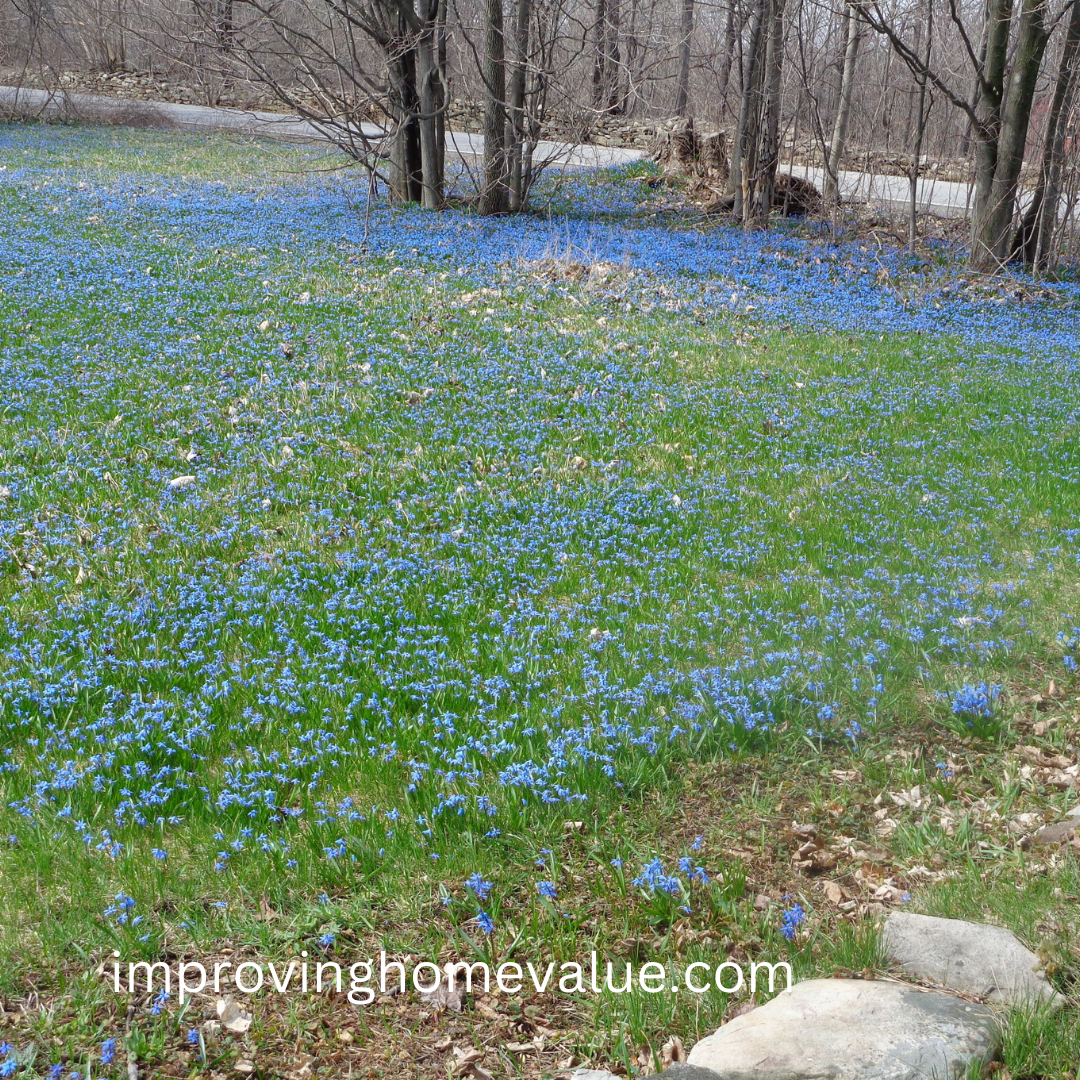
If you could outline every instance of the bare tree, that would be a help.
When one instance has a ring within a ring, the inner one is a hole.
[[[763,228],[767,225],[772,206],[779,152],[779,117],[782,89],[785,0],[758,0],[751,50],[749,54],[741,117],[740,160],[741,209],[744,226],[749,229]]]
[[[1077,83],[1080,52],[1080,2],[1071,0],[1071,11],[1058,68],[1053,98],[1049,112],[1038,185],[1013,242],[1012,253],[1037,269],[1045,269],[1052,262],[1062,195],[1062,175],[1065,163],[1068,119],[1072,111]]]
[[[680,11],[679,67],[674,106],[675,115],[684,116],[687,110],[691,61],[691,43],[694,27],[694,0],[681,0]]]
[[[848,3],[845,10],[845,41],[840,88],[837,107],[825,165],[825,175],[823,195],[826,206],[834,206],[838,198],[838,174],[846,148],[853,96],[856,63],[862,35],[862,28],[856,9]]]
[[[994,272],[1008,259],[1020,174],[1031,114],[1032,99],[1047,42],[1046,13],[1048,0],[1020,0],[1015,44],[1010,54],[1010,35],[1013,19],[1013,0],[988,0],[982,47],[977,53],[952,1],[949,14],[961,29],[967,55],[979,80],[977,100],[969,103],[937,68],[929,66],[875,2],[851,0],[869,25],[888,40],[891,46],[913,73],[923,77],[951,103],[969,116],[974,137],[974,201],[971,232],[971,265],[978,270]]]
[[[909,179],[909,199],[908,246],[914,250],[917,240],[918,216],[918,188],[926,126],[927,71],[932,57],[934,20],[933,0],[927,0],[926,27],[926,41],[923,70],[915,75],[918,88],[916,104],[915,135]]]
[[[507,120],[506,99],[506,68],[503,11],[503,0],[485,0],[484,17],[483,77],[485,92],[483,178],[479,202],[480,212],[486,215],[507,213],[510,207],[506,145],[505,141]]]

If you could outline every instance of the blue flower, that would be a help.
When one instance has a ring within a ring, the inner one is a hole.
[[[784,910],[782,914],[781,932],[788,941],[795,939],[797,928],[805,919],[805,913],[800,904],[794,904],[791,908]]]
[[[544,897],[551,899],[557,899],[557,891],[555,885],[549,881],[539,881],[536,887],[539,894]]]
[[[482,877],[478,872],[474,872],[464,883],[466,887],[472,890],[479,900],[483,900],[487,899],[493,887],[493,883],[485,880]]]
[[[489,935],[493,932],[495,924],[492,918],[486,912],[482,911],[476,916],[475,921],[485,935]]]
[[[991,685],[984,681],[974,685],[965,685],[953,694],[951,698],[952,712],[959,717],[990,717],[993,713],[993,705],[1001,690],[999,685]]]

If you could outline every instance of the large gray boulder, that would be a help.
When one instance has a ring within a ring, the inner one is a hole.
[[[938,992],[926,991],[901,983],[866,980],[823,979],[800,982],[760,1007],[736,1018],[691,1048],[687,1063],[714,1071],[721,1080],[950,1080],[963,1074],[972,1061],[989,1062],[999,1040],[998,1028],[991,1009]]]
[[[1007,929],[990,925],[895,911],[888,916],[885,924],[883,942],[890,956],[902,965],[905,973],[999,1004],[1051,1002],[1060,999],[1040,967],[1038,958]]]

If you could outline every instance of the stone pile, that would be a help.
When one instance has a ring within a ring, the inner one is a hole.
[[[896,979],[815,979],[797,983],[764,1004],[735,1017],[692,1047],[686,1061],[674,1063],[646,1080],[924,1080],[930,1076],[943,1080],[968,1076],[973,1065],[989,1063],[1000,1044],[1001,1006],[1062,1003],[1033,954],[1010,931],[995,926],[896,911],[887,916],[882,943],[893,962],[920,985]],[[574,1073],[576,1080],[620,1080],[600,1069]]]

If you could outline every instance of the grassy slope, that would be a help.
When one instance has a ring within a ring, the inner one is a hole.
[[[1019,771],[1017,740],[1075,757],[1075,707],[1058,637],[1075,605],[1075,390],[1068,292],[1046,306],[1046,330],[989,345],[1004,310],[991,300],[936,337],[869,315],[862,330],[768,313],[768,289],[708,276],[704,290],[671,267],[682,255],[652,232],[656,260],[603,260],[583,241],[531,251],[515,226],[376,210],[367,230],[344,177],[307,185],[287,173],[325,164],[309,151],[152,134],[7,128],[0,208],[11,249],[0,304],[6,394],[0,438],[0,593],[7,847],[0,851],[0,977],[12,1002],[35,986],[48,1007],[20,1021],[11,1042],[35,1041],[38,1070],[124,1029],[124,1009],[91,973],[112,948],[156,958],[221,950],[284,958],[332,932],[338,956],[383,946],[427,957],[472,947],[498,957],[637,957],[790,956],[801,974],[878,968],[872,917],[906,891],[921,910],[1002,920],[1042,949],[1067,987],[1075,961],[1067,912],[1078,896],[1074,859],[1018,850],[1008,821],[1062,811],[1070,797]],[[606,996],[602,1001],[504,1001],[450,1019],[385,1000],[360,1015],[342,1003],[260,1004],[252,1037],[211,1045],[211,1058],[246,1054],[275,1075],[298,1047],[337,1071],[346,1058],[391,1075],[443,1069],[442,1034],[485,1041],[497,1069],[552,1072],[572,1054],[624,1064],[671,1033],[697,1039],[738,1001]],[[134,1010],[135,1049],[165,1075],[195,1067],[183,1033],[210,1013],[201,1001],[185,1015]],[[1038,1019],[1015,1025],[1006,1063],[1015,1076],[1060,1076],[1075,1059],[1071,1021],[1044,1032]],[[652,857],[704,866],[712,881],[669,897],[628,883]],[[934,321],[931,291],[954,281],[945,258],[929,280],[888,269],[863,295],[893,289]],[[978,739],[939,696],[985,680],[1004,688]],[[624,180],[595,218],[597,250],[644,195],[637,221],[652,223],[647,193]],[[817,824],[837,863],[812,876],[792,866],[793,822]],[[462,882],[474,872],[493,882],[490,939],[471,921],[481,906]],[[774,255],[812,268],[837,251],[797,238]],[[810,915],[791,946],[779,935],[780,909],[798,900]],[[548,1027],[545,1052],[519,1059],[499,1048]],[[1051,677],[1067,689],[1038,713],[1027,698]],[[863,270],[856,246],[840,250],[837,282]],[[917,785],[928,801],[900,808],[889,795]],[[259,919],[262,899],[283,917]]]

